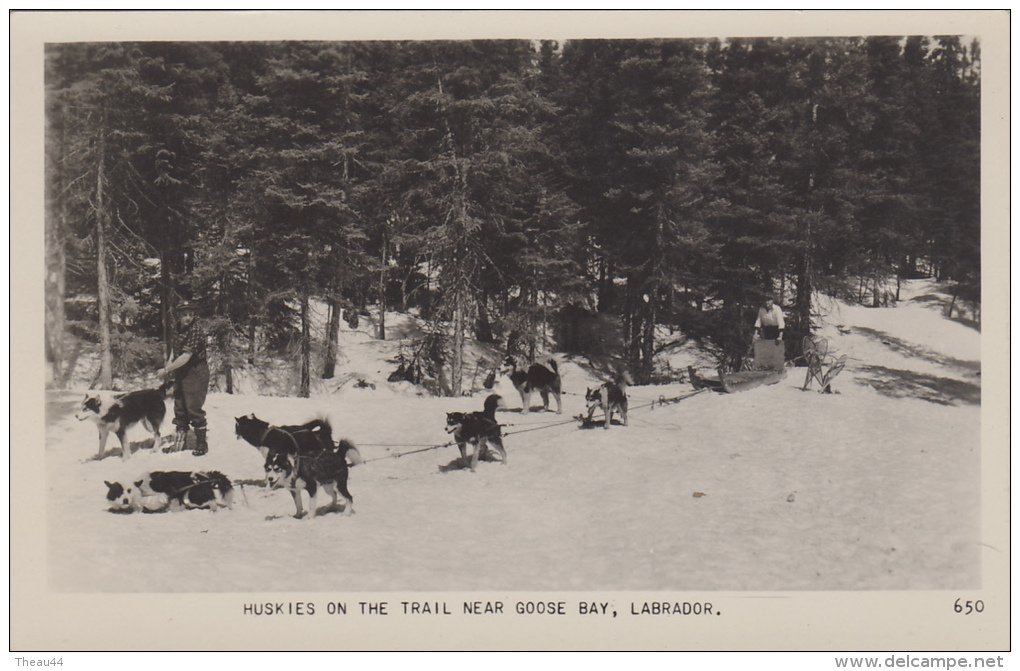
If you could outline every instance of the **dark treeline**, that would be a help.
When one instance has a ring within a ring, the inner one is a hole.
[[[790,356],[811,327],[811,294],[821,290],[880,306],[897,279],[930,274],[949,283],[961,299],[977,301],[980,293],[979,49],[954,37],[828,39],[500,41],[312,43],[83,43],[50,45],[46,51],[47,353],[57,386],[68,383],[81,347],[97,345],[103,361],[96,383],[106,387],[159,361],[172,334],[174,306],[184,297],[197,303],[209,326],[228,392],[234,371],[270,354],[289,353],[300,365],[302,394],[313,376],[333,376],[339,323],[374,314],[378,337],[386,338],[385,310],[418,310],[431,330],[414,350],[446,371],[445,391],[462,392],[465,344],[472,338],[528,357],[551,349],[579,352],[627,366],[640,384],[656,379],[655,357],[691,337],[735,367],[747,350],[754,310],[765,294],[780,293],[789,318]],[[329,305],[325,342],[312,343],[309,311],[312,304]]]

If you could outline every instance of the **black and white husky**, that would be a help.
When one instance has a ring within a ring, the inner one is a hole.
[[[600,408],[604,414],[604,428],[609,430],[614,412],[620,415],[625,426],[628,424],[627,414],[628,410],[628,402],[626,391],[630,378],[625,374],[615,382],[607,382],[600,386],[593,389],[589,388],[586,391],[586,398],[588,413],[587,421],[590,422],[595,411]]]
[[[314,519],[317,514],[317,496],[320,488],[331,494],[333,509],[338,504],[338,493],[345,501],[344,514],[350,516],[353,512],[353,498],[347,488],[348,472],[346,453],[355,447],[347,439],[341,439],[335,452],[326,450],[304,453],[293,453],[270,451],[264,466],[267,482],[273,488],[285,488],[291,493],[296,509],[296,518],[304,517],[302,502],[302,491],[307,491],[309,495],[310,517]]]
[[[154,450],[160,447],[160,429],[166,414],[166,393],[169,386],[165,384],[156,389],[148,389],[119,394],[86,394],[76,415],[79,421],[90,420],[97,424],[99,435],[99,460],[104,457],[105,446],[110,433],[118,437],[122,451],[122,458],[126,460],[130,457],[130,445],[126,438],[127,431],[134,426],[140,424],[152,434],[154,442]]]
[[[483,411],[469,412],[471,413],[457,412],[447,413],[446,424],[446,431],[453,435],[460,451],[462,460],[467,462],[466,446],[470,442],[473,446],[473,454],[468,466],[474,472],[482,452],[490,446],[500,455],[503,464],[507,464],[507,455],[502,442],[500,425],[494,416],[497,409],[506,407],[501,396],[493,394],[486,398]]]
[[[264,462],[271,452],[294,453],[309,453],[321,450],[336,452],[339,447],[333,440],[331,424],[325,419],[315,419],[300,425],[291,425],[275,426],[251,414],[243,417],[235,417],[235,434],[237,438],[242,439],[258,449]],[[362,463],[361,455],[357,448],[348,442],[346,449],[346,459],[351,466]]]
[[[116,482],[105,482],[108,488],[107,497],[111,510],[125,512],[156,512],[168,509],[172,511],[197,508],[216,509],[221,507],[232,508],[234,499],[233,485],[228,478],[218,471],[203,472],[153,471],[126,485]]]
[[[530,401],[532,392],[538,390],[542,396],[544,409],[549,410],[549,395],[554,394],[557,405],[557,415],[562,412],[561,397],[562,390],[561,379],[555,359],[549,358],[548,367],[539,363],[534,363],[525,369],[523,363],[519,364],[513,356],[507,356],[501,370],[501,374],[507,376],[520,395],[524,414],[530,413]]]

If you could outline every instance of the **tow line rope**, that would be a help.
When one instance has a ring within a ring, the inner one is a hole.
[[[367,463],[401,457],[456,445],[456,441],[450,441],[444,444],[424,446],[419,449],[364,460],[360,463]],[[709,390],[701,389],[693,392],[669,398],[662,396],[655,400],[632,409],[636,410],[647,407],[662,406],[679,402]],[[579,417],[572,417],[571,419],[508,432],[503,435],[507,436],[557,427],[576,422]],[[412,445],[363,444],[362,446],[384,447],[411,447]],[[514,426],[518,424],[508,423],[499,426]]]

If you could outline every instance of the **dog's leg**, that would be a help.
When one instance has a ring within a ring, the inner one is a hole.
[[[562,393],[560,390],[555,390],[555,398],[557,405],[557,409],[556,414],[562,414],[562,403],[561,399]]]
[[[478,439],[475,443],[473,453],[469,465],[471,471],[474,472],[476,468],[482,450],[484,446],[484,439]]]
[[[309,500],[310,514],[310,519],[314,520],[317,514],[318,504],[318,487],[312,492],[310,492]]]
[[[468,460],[466,448],[466,443],[462,442],[458,442],[458,447],[460,451],[461,457],[461,461],[466,464]]]
[[[345,516],[349,516],[354,513],[353,506],[353,498],[347,487],[346,478],[342,478],[335,483],[336,488],[339,492],[345,503],[344,514]]]
[[[524,391],[521,391],[522,404],[523,408],[522,410],[522,414],[529,414],[530,410],[530,406],[531,390],[526,388]]]
[[[332,498],[331,510],[336,511],[339,500],[339,496],[335,486],[333,483],[324,483],[323,487],[326,491]]]
[[[130,458],[130,442],[126,438],[126,427],[121,427],[117,430],[116,434],[120,442],[122,450],[122,459],[126,460]]]
[[[298,519],[302,518],[304,514],[302,505],[301,494],[300,490],[296,489],[291,489],[290,492],[293,498],[296,508],[296,513],[295,517]]]
[[[504,466],[507,464],[507,454],[505,449],[500,438],[494,437],[489,441],[493,445],[495,449],[500,455],[501,461]]]
[[[153,448],[154,452],[158,452],[161,447],[161,443],[160,426],[151,418],[147,420],[147,427],[152,434],[153,438]]]
[[[541,388],[540,392],[543,403],[543,409],[548,412],[549,409],[549,391],[545,388]]]
[[[608,402],[604,402],[603,407],[605,418],[604,425],[604,429],[608,430],[611,426],[612,414],[612,404]]]
[[[620,407],[622,417],[623,425],[628,427],[628,418],[627,414],[628,410],[627,404],[625,399],[625,401]]]
[[[99,442],[99,449],[98,458],[101,460],[104,456],[105,448],[110,432],[108,426],[104,424],[98,424]]]

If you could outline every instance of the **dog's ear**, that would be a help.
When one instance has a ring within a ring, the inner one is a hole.
[[[104,480],[104,482],[108,488],[113,489],[114,485],[114,484]]]
[[[134,483],[137,488],[141,488],[142,484],[143,484],[144,480],[139,480]]]

